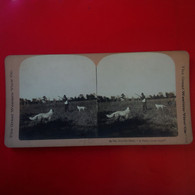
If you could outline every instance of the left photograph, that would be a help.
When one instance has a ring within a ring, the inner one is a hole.
[[[44,55],[40,56],[31,57],[23,61],[20,66],[19,81],[20,107],[19,140],[33,140],[56,139],[60,139],[93,138],[97,137],[97,112],[96,83],[96,66],[90,59],[84,56],[78,55]]]

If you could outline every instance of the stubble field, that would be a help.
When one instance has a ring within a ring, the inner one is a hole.
[[[112,101],[106,102],[98,102],[95,100],[78,101],[70,102],[68,110],[65,110],[65,106],[63,102],[40,104],[35,104],[21,105],[20,110],[20,127],[19,138],[23,140],[60,139],[81,138],[96,138],[119,137],[154,137],[177,136],[178,133],[177,128],[176,103],[174,99],[163,98],[165,99],[152,99],[147,101],[147,111],[143,112],[143,103],[139,100]],[[38,114],[47,112],[52,108],[54,112],[50,121],[44,122],[32,121],[28,118]],[[128,106],[130,109],[127,120],[117,120],[114,118],[109,118],[105,115],[118,111],[125,110]],[[155,104],[161,104],[167,106],[158,110],[155,106]],[[84,111],[80,111],[77,109],[77,105],[87,107]]]
[[[177,136],[178,132],[177,131],[177,123],[176,108],[176,104],[175,99],[169,99],[155,99],[147,100],[147,111],[143,112],[143,106],[142,102],[138,100],[130,101],[129,100],[120,102],[121,103],[115,102],[109,102],[100,103],[98,107],[98,130],[99,136],[104,137],[152,137]],[[127,120],[116,120],[113,118],[109,119],[106,115],[114,112],[118,110],[124,110],[128,107],[130,108],[130,112]],[[156,108],[155,104],[165,105],[166,107],[158,109]]]
[[[36,104],[22,105],[20,109],[20,131],[19,135],[20,139],[57,139],[74,138],[93,137],[97,137],[97,107],[96,100],[92,100],[88,101],[84,101],[72,102],[69,105],[68,110],[65,110],[65,106],[63,102],[53,103],[40,104]],[[28,118],[31,116],[34,116],[40,113],[46,113],[51,109],[53,109],[53,113],[51,121],[42,121],[40,122],[36,121],[32,121]],[[76,106],[85,106],[86,109],[79,112]]]

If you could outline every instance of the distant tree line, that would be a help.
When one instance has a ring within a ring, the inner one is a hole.
[[[149,95],[149,99],[156,99],[169,98],[174,98],[177,96],[172,92],[168,92],[170,93],[166,92],[165,95],[161,92],[160,92],[156,95]]]
[[[41,98],[33,98],[32,100],[21,98],[20,99],[20,104],[24,105],[27,104],[37,104],[54,103],[60,103],[67,101],[71,102],[72,101],[79,101],[96,100],[96,99],[100,102],[105,102],[122,101],[128,100],[130,101],[134,100],[138,100],[141,98],[139,97],[132,97],[130,98],[126,96],[126,95],[122,93],[121,95],[108,97],[106,96],[97,96],[97,98],[95,94],[87,94],[85,97],[82,93],[78,96],[67,98],[66,94],[62,97],[58,96],[58,99],[55,98],[51,99],[50,99],[45,96],[44,96]],[[161,92],[157,93],[159,94],[150,95],[146,98],[149,99],[157,99],[170,98],[174,98],[176,97],[174,93],[172,92],[166,92],[165,95]]]
[[[58,96],[58,98],[56,98],[50,99],[45,96],[44,96],[41,98],[32,98],[32,100],[27,99],[23,98],[20,98],[20,103],[21,105],[30,104],[37,104],[54,103],[61,103],[67,101],[81,101],[90,100],[94,100],[96,99],[96,95],[94,94],[87,94],[86,97],[82,94],[81,94],[77,97],[73,97],[67,98],[67,96],[65,95],[62,97]]]
[[[126,94],[122,94],[119,96],[111,96],[110,98],[105,96],[97,96],[98,101],[101,102],[122,101],[127,100],[131,101],[136,100],[141,100],[140,96],[136,95],[136,97],[132,97],[130,98],[126,96],[124,95]],[[150,95],[146,98],[149,99],[159,99],[170,98],[174,98],[176,97],[174,93],[172,92],[166,92],[165,95],[161,92],[157,93],[159,94]]]

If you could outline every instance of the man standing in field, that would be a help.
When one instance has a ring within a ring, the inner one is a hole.
[[[64,103],[65,105],[65,112],[67,112],[68,111],[69,103],[67,99]]]
[[[142,101],[143,105],[143,112],[146,112],[147,110],[147,103],[146,98],[143,92],[140,97]]]
[[[67,99],[66,95],[64,95],[63,99],[65,107],[65,112],[67,112],[69,108],[68,109],[69,105],[68,98]]]

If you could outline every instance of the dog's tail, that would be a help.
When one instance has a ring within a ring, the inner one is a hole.
[[[36,120],[36,116],[32,117],[29,117],[30,120]]]
[[[112,118],[113,116],[113,114],[107,115],[109,114],[105,115],[108,117],[106,118]]]

